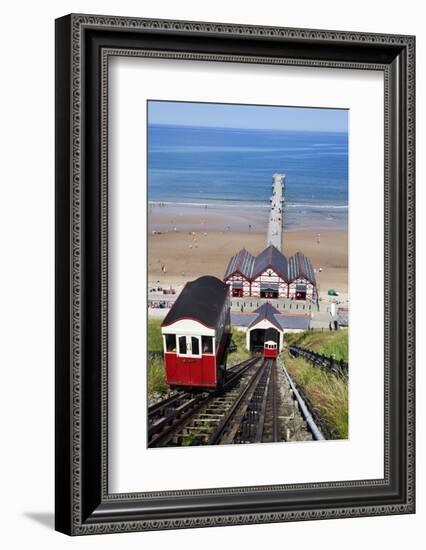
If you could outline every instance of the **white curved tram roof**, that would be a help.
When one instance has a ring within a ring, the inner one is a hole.
[[[161,332],[164,336],[164,334],[194,335],[194,336],[198,335],[213,336],[215,335],[215,329],[208,327],[197,321],[193,319],[187,318],[185,319],[180,319],[169,325],[165,326],[161,328]]]

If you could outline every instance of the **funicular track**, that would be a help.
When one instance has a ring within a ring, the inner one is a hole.
[[[226,382],[222,388],[212,393],[203,392],[197,393],[183,391],[149,408],[148,427],[149,447],[197,445],[237,444],[286,441],[301,441],[323,438],[301,397],[281,363],[271,359],[264,360],[258,357],[239,364],[228,371]]]
[[[209,439],[209,444],[239,444],[312,440],[317,438],[307,423],[301,407],[292,389],[280,364],[273,360],[265,360],[233,406],[224,417],[218,427],[211,435]]]
[[[205,391],[194,392],[183,390],[178,390],[174,395],[155,404],[148,408],[148,447],[158,447],[167,446],[169,443],[182,428],[189,423],[194,416],[206,405],[214,399],[222,399],[224,396],[233,391],[234,387],[239,383],[244,375],[258,362],[258,358],[251,358],[228,369],[223,387],[212,393]]]

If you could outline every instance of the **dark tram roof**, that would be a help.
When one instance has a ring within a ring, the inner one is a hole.
[[[239,274],[251,281],[255,279],[264,272],[270,269],[274,270],[282,279],[288,282],[292,282],[300,277],[304,277],[313,284],[316,285],[316,280],[315,273],[310,260],[302,252],[298,252],[292,256],[288,257],[282,254],[275,246],[271,245],[266,248],[256,257],[252,256],[247,250],[243,249],[230,258],[224,277],[224,281],[232,275]]]
[[[168,326],[181,319],[191,319],[197,321],[210,328],[215,328],[229,293],[229,286],[214,276],[203,276],[193,281],[187,283],[163,321],[161,326]]]

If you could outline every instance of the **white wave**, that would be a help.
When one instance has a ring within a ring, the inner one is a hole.
[[[197,207],[220,208],[226,207],[231,208],[239,208],[243,207],[250,208],[270,208],[270,205],[265,203],[252,203],[250,204],[239,201],[237,201],[233,204],[222,202],[212,202],[204,203],[184,202],[160,201],[148,201],[148,204],[154,206],[164,205],[165,206],[182,206]]]
[[[348,209],[349,205],[341,205],[319,204],[314,204],[292,203],[285,203],[285,207],[296,208],[301,208],[322,209],[340,209],[345,210],[343,209]]]
[[[270,208],[270,204],[264,203],[246,203],[242,201],[235,201],[234,203],[226,202],[209,202],[207,203],[189,202],[157,201],[148,201],[148,204],[152,206],[157,206],[161,205],[166,206],[186,206],[190,207],[227,208]],[[340,210],[348,210],[348,205],[311,204],[297,203],[290,203],[286,202],[284,208],[326,209],[331,210],[337,209]]]

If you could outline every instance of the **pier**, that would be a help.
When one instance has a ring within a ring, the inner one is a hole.
[[[286,175],[275,173],[272,177],[272,191],[270,212],[269,216],[266,246],[274,245],[281,252],[282,244],[282,237],[283,217],[284,203],[285,181]]]

